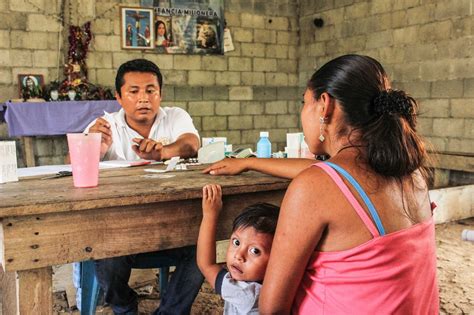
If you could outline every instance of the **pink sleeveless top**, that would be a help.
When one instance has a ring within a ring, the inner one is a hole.
[[[382,226],[377,227],[378,216],[375,212],[374,224],[334,169],[336,169],[354,185],[358,185],[349,179],[350,175],[335,164],[329,163],[314,164],[323,169],[334,181],[351,204],[374,238],[352,249],[335,252],[314,252],[309,261],[295,298],[292,310],[294,314],[439,314],[439,302],[436,272],[435,240],[433,219],[415,225],[409,228],[385,235]]]

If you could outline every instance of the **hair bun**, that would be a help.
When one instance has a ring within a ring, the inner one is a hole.
[[[369,108],[369,114],[377,116],[388,115],[400,115],[408,119],[414,114],[413,100],[404,91],[388,89],[388,90],[381,91],[379,95],[374,98],[370,107]]]

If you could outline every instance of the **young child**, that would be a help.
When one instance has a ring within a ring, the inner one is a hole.
[[[197,263],[202,273],[215,290],[225,300],[224,314],[258,314],[258,300],[268,261],[279,214],[279,207],[266,203],[255,204],[244,209],[242,213],[235,218],[229,245],[226,256],[226,262],[227,270],[216,264],[216,243],[215,236],[218,217],[222,207],[222,194],[220,185],[211,184],[203,187],[203,218],[200,228],[197,247]]]

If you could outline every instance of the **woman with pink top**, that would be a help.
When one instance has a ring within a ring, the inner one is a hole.
[[[204,171],[213,174],[236,174],[250,169],[293,179],[283,200],[270,258],[263,284],[259,305],[261,314],[435,314],[439,312],[434,229],[427,184],[428,176],[426,147],[416,132],[417,108],[416,101],[402,91],[391,89],[386,73],[378,61],[368,56],[346,55],[330,61],[314,73],[307,85],[301,115],[304,134],[310,151],[316,155],[329,155],[330,159],[325,162],[303,159],[229,159],[216,163]]]

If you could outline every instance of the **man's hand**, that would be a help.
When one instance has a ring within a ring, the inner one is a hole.
[[[112,137],[112,133],[109,122],[103,118],[99,117],[96,121],[94,125],[90,127],[89,132],[90,133],[101,133],[102,135],[101,144],[100,155],[101,159],[104,157],[107,151],[110,147],[111,146],[113,141]]]
[[[249,158],[241,159],[226,158],[215,163],[203,170],[203,173],[208,173],[211,175],[235,175],[239,174],[248,170],[247,164],[245,164],[249,162]]]
[[[132,146],[133,151],[141,158],[148,160],[152,160],[161,161],[163,157],[163,145],[161,142],[157,142],[151,139],[134,138],[133,141],[137,144]]]
[[[203,215],[204,218],[208,217],[209,218],[217,219],[222,208],[223,203],[222,202],[222,190],[220,185],[214,184],[209,184],[203,187],[203,197],[202,201]]]

